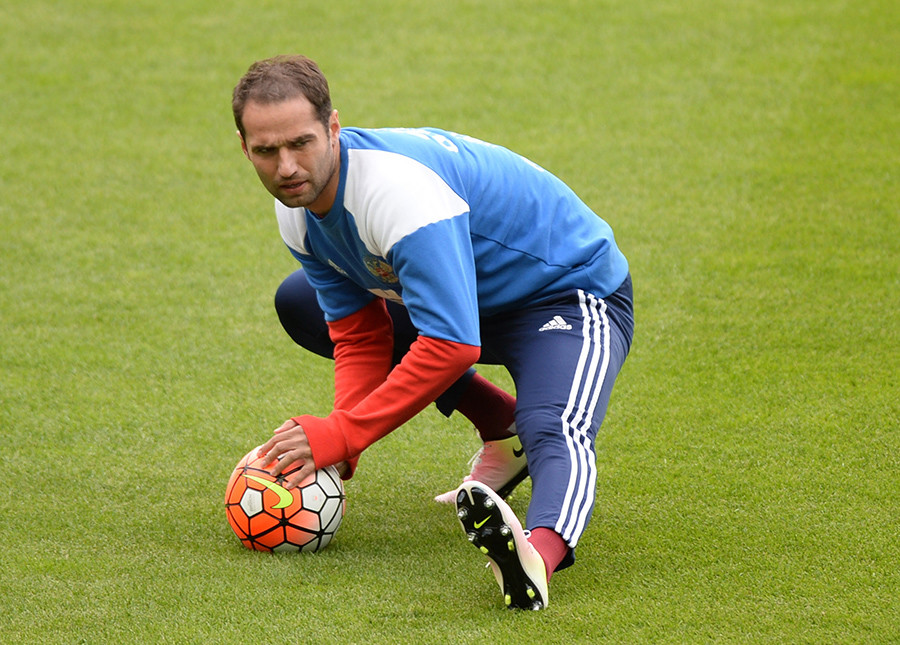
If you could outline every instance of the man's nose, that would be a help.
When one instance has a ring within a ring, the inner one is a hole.
[[[278,172],[281,177],[286,178],[292,177],[298,171],[298,165],[292,155],[290,150],[283,148],[279,150],[278,163]]]

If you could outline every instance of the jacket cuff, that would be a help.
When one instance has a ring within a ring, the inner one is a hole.
[[[330,429],[327,419],[308,415],[302,415],[291,418],[302,427],[310,446],[316,468],[321,469],[330,465],[335,465],[346,460],[350,465],[350,470],[344,478],[349,479],[355,472],[358,457],[351,457],[349,450],[340,433],[333,433]]]

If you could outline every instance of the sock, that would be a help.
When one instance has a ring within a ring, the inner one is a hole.
[[[507,438],[514,435],[507,430],[513,423],[516,402],[515,398],[480,375],[476,373],[472,378],[467,388],[462,395],[457,405],[456,410],[465,416],[475,427],[484,442]]]
[[[540,527],[532,530],[528,539],[541,556],[545,564],[548,582],[557,567],[562,561],[569,551],[569,547],[559,534],[552,530],[547,528]]]

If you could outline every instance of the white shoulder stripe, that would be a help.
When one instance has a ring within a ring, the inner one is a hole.
[[[305,240],[307,229],[304,208],[289,208],[276,199],[275,202],[275,210],[280,232],[283,240],[290,248],[304,255],[310,255],[305,245]]]
[[[468,212],[469,206],[436,172],[419,162],[403,155],[387,151],[352,149],[348,151],[349,163],[344,198],[344,206],[356,220],[359,235],[369,252],[384,258],[398,241],[424,226]]]

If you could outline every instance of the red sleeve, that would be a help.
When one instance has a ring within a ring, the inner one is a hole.
[[[410,419],[432,402],[465,372],[481,356],[479,347],[423,336],[419,336],[403,359],[376,388],[349,409],[337,408],[324,419],[307,415],[293,418],[304,428],[317,468],[357,458],[363,450]]]
[[[328,323],[330,337],[335,346],[334,355],[334,410],[351,409],[383,382],[391,370],[393,350],[393,325],[383,299],[377,298],[357,312],[339,320]],[[349,480],[356,471],[358,455],[346,459],[350,466],[350,471],[343,476]],[[313,454],[318,467],[326,465],[316,456],[321,449]],[[293,417],[295,421],[302,424],[299,417]],[[342,458],[333,463],[339,463]]]
[[[334,409],[351,409],[386,379],[391,369],[393,349],[393,326],[383,299],[377,298],[360,310],[342,319],[329,323],[329,333],[334,345],[335,373],[334,380],[335,396]]]

